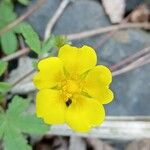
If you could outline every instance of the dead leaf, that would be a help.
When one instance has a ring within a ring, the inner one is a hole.
[[[147,5],[145,4],[143,4],[141,5],[131,13],[129,20],[132,22],[148,22],[150,18],[150,11]]]
[[[102,3],[104,8],[112,23],[118,23],[122,21],[125,11],[125,0],[102,0]]]

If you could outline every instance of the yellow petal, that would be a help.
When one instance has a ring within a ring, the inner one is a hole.
[[[58,57],[64,62],[65,69],[71,74],[75,73],[78,74],[78,75],[83,73],[92,68],[96,65],[97,59],[96,53],[95,52],[91,47],[87,46],[83,46],[82,48],[78,48],[68,45],[64,45],[59,51]]]
[[[105,112],[103,106],[100,104],[95,100],[94,99],[82,96],[79,96],[76,100],[75,99],[76,103],[72,103],[67,109],[65,117],[66,123],[74,130],[78,132],[87,132],[93,127],[100,125],[103,121],[105,117]]]
[[[109,84],[111,83],[112,79],[112,75],[110,71],[107,67],[100,65],[95,67],[91,70],[90,70],[85,79],[85,84],[84,89],[85,87],[84,91],[88,93],[90,96],[95,98],[99,100],[101,104],[106,104],[112,101],[113,99],[113,93],[109,88]]]
[[[36,98],[36,112],[37,116],[43,118],[45,123],[50,124],[59,124],[64,123],[65,119],[64,121],[64,117],[66,106],[64,102],[63,104],[63,99],[62,101],[60,94],[59,96],[59,91],[55,90],[47,89],[43,89],[45,90],[40,90],[37,95]]]
[[[58,82],[60,82],[64,77],[63,68],[63,64],[61,60],[59,58],[55,57],[50,57],[48,58],[43,59],[38,63],[38,67],[39,71],[35,76],[34,75],[33,82],[38,89],[51,88],[57,86]]]

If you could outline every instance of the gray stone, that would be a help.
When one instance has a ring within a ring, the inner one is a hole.
[[[127,73],[114,77],[113,83],[112,84],[112,88],[115,93],[115,100],[110,104],[106,106],[108,114],[113,115],[150,115],[150,111],[149,113],[150,107],[149,103],[150,95],[149,91],[150,89],[150,66],[148,65],[147,65]],[[150,36],[147,32],[140,30],[135,30],[129,29],[131,30],[124,31],[120,31],[105,44],[102,49],[103,49],[99,55],[106,61],[109,60],[109,65],[115,64],[116,63],[120,61],[126,57],[131,55],[137,52],[143,48],[149,46],[150,46]]]
[[[47,24],[49,20],[53,15],[55,11],[59,5],[61,1],[62,0],[47,0],[45,4],[42,4],[44,5],[40,7],[39,10],[38,10],[31,15],[31,16],[27,18],[27,20],[34,28],[39,34],[43,39],[44,35],[44,32]],[[17,11],[20,13],[24,12],[26,10],[25,7],[21,7],[20,4],[18,8],[17,6]],[[31,0],[29,7],[30,5],[31,7],[38,1],[34,0]]]
[[[91,29],[102,26],[105,26],[109,24],[109,21],[104,12],[103,9],[99,3],[93,0],[79,0],[69,4],[69,5],[64,12],[55,26],[53,32],[55,34],[69,34],[79,32],[85,30]],[[28,18],[28,21],[32,24],[35,29],[41,36],[42,37],[44,36],[44,32],[46,25],[47,24],[49,20],[55,12],[56,9],[59,5],[61,1],[59,0],[51,1],[53,0],[48,0],[37,12],[33,13],[33,15]],[[32,0],[32,3],[35,3],[35,0],[34,1]]]
[[[134,9],[142,3],[143,3],[143,0],[126,0],[126,11],[128,11],[128,12],[133,10]]]
[[[100,4],[96,1],[92,0],[78,0],[68,6],[61,18],[59,20],[55,27],[54,33],[59,34],[70,34],[87,30],[99,27],[103,27],[107,25],[109,25],[109,20],[106,16],[103,9]]]

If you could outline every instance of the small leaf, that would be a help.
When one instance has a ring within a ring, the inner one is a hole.
[[[41,54],[45,54],[46,53],[56,46],[56,41],[54,36],[51,36],[51,37],[47,39],[47,40],[42,43],[42,47]]]
[[[32,63],[33,68],[36,70],[38,70],[37,64],[38,66],[38,60],[34,60]]]
[[[32,134],[42,134],[49,130],[49,126],[45,124],[44,124],[42,120],[38,118],[33,114],[34,115],[25,115],[22,117],[18,118],[16,124],[15,124],[22,132]]]
[[[12,101],[9,105],[9,107],[7,111],[7,115],[8,114],[15,116],[20,115],[20,113],[24,112],[27,108],[29,106],[29,102],[31,102],[27,99],[24,99],[18,96],[15,96],[12,100]]]
[[[22,134],[22,133],[35,134],[43,134],[47,131],[49,130],[48,125],[44,124],[41,119],[37,118],[36,116],[27,112],[28,107],[30,103],[28,102],[31,102],[27,99],[24,99],[18,96],[15,96],[12,100],[12,102],[10,103],[8,108],[6,112],[0,113],[0,137],[4,142],[4,146],[5,150],[20,150],[18,149],[25,150],[31,150],[31,147],[30,147]]]
[[[28,5],[29,4],[29,0],[19,0],[17,1],[24,5]]]
[[[7,124],[7,128],[5,129],[4,140],[4,146],[5,150],[20,150],[18,149],[25,150],[31,150],[31,148],[27,143],[27,142],[24,138],[16,128],[14,128],[12,124]]]
[[[1,93],[5,93],[9,91],[10,90],[12,86],[8,83],[4,82],[0,82],[0,91]]]
[[[60,36],[56,35],[58,36],[55,36],[55,42],[56,46],[58,49],[62,47],[64,45],[68,43],[69,43],[69,42],[66,36],[58,35]]]
[[[0,76],[4,73],[7,68],[8,64],[9,63],[1,60],[0,61]]]
[[[4,26],[5,25],[12,21],[16,19],[17,15],[16,14],[13,10],[13,6],[12,3],[8,3],[3,1],[0,3],[0,22],[3,22]]]
[[[5,54],[10,54],[16,51],[16,50],[18,46],[18,42],[16,36],[13,32],[7,32],[5,33],[0,37],[1,41],[2,48]]]
[[[38,35],[29,24],[25,23],[21,23],[15,30],[17,32],[22,34],[25,39],[25,41],[32,50],[38,54],[40,54],[41,50],[41,43]]]

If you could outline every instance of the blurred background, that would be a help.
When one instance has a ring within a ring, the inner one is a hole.
[[[96,49],[98,56],[98,63],[104,64],[110,67],[113,72],[114,77],[111,87],[115,94],[115,99],[109,104],[105,106],[107,116],[115,116],[114,118],[108,117],[105,126],[110,134],[103,135],[97,135],[105,133],[105,131],[99,132],[93,131],[93,134],[86,136],[77,136],[70,132],[69,133],[65,130],[59,134],[54,130],[49,134],[42,137],[34,137],[32,140],[34,150],[150,150],[150,139],[145,139],[146,135],[150,137],[150,131],[145,130],[145,125],[150,122],[149,115],[150,117],[150,64],[149,66],[150,58],[150,26],[146,26],[150,21],[150,0],[48,0],[43,3],[39,9],[27,17],[26,21],[30,23],[43,40],[45,37],[45,32],[46,28],[50,32],[48,25],[52,18],[55,20],[56,12],[61,14],[51,29],[52,34],[65,35],[70,39],[72,44],[76,46],[89,45]],[[13,81],[16,74],[20,72],[25,72],[31,68],[31,59],[36,58],[35,53],[31,52],[25,57],[13,60],[12,63],[10,77],[9,81]],[[18,14],[21,15],[25,13],[30,7],[33,7],[38,0],[31,0],[28,7],[16,3],[15,8]],[[26,85],[21,87],[21,85],[17,86],[13,89],[13,93],[18,93],[23,96],[31,93],[27,81],[25,81]],[[132,122],[134,126],[133,129],[137,128],[134,133],[130,135]],[[113,122],[112,127],[115,126],[115,130],[109,131],[108,128],[111,128],[111,121]],[[139,121],[144,128],[142,131],[141,127],[135,126]],[[117,129],[121,134],[116,133]],[[137,137],[134,136],[137,132]],[[120,121],[122,124],[118,125]],[[107,28],[108,25],[111,28]],[[82,33],[84,30],[84,36]],[[111,139],[108,135],[111,135]]]

